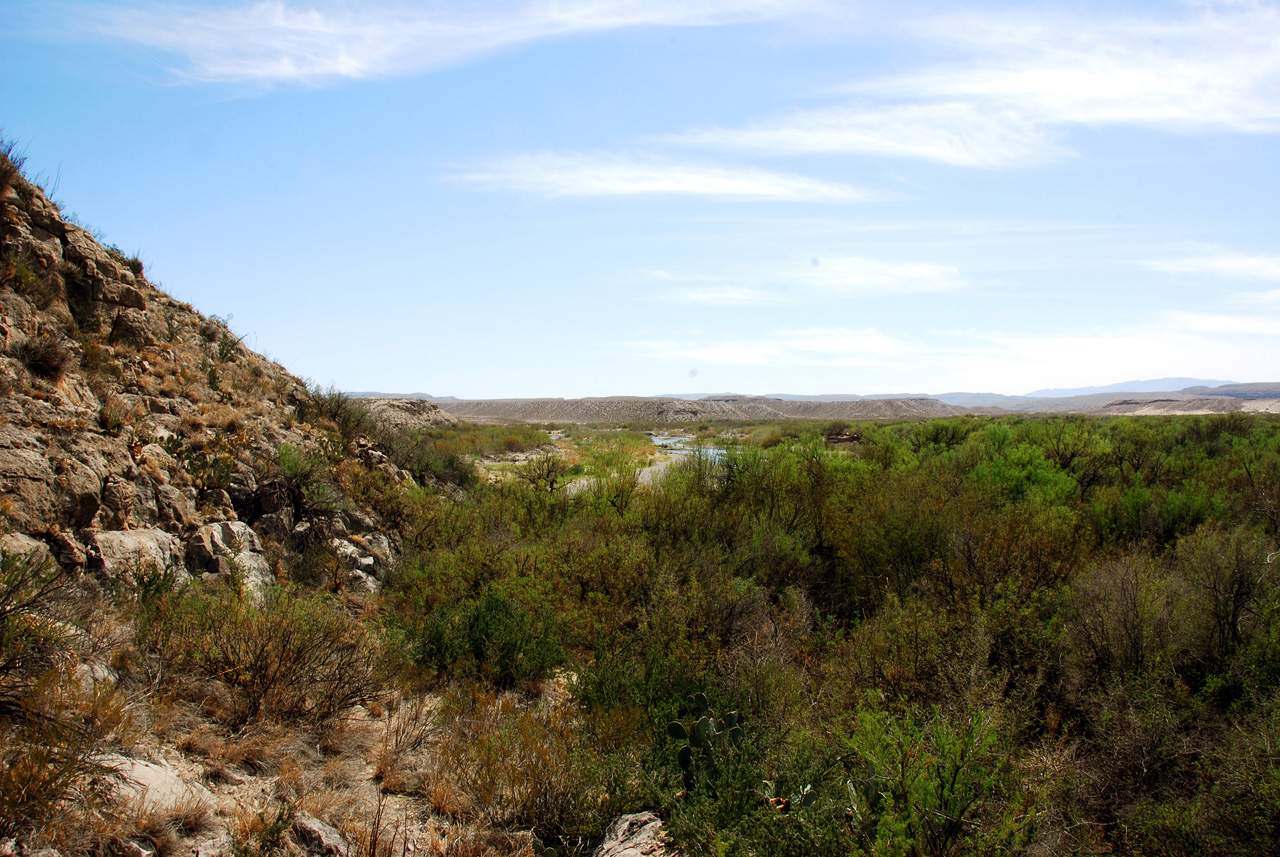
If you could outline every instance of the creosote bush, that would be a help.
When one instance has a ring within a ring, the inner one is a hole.
[[[72,590],[61,570],[38,560],[34,554],[0,553],[0,838],[39,830],[69,806],[85,802],[92,779],[106,772],[96,756],[106,738],[124,722],[123,701],[111,688],[83,689],[74,676],[76,628],[70,623]]]
[[[384,688],[389,666],[378,638],[331,599],[273,587],[258,599],[229,586],[197,587],[176,590],[163,596],[147,629],[150,643],[174,670],[189,670],[226,685],[231,703],[221,718],[234,729],[258,719],[303,720],[320,727],[352,707],[375,698]]]

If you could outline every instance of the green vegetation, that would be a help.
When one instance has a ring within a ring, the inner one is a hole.
[[[685,455],[649,488],[634,477],[655,451],[643,433],[574,428],[549,455],[547,433],[526,428],[464,426],[405,434],[375,429],[361,406],[338,393],[312,390],[296,407],[322,440],[306,450],[285,444],[257,474],[259,501],[303,526],[270,546],[290,584],[252,594],[230,583],[175,585],[172,575],[139,574],[139,589],[116,605],[135,627],[134,651],[118,656],[122,687],[140,686],[208,719],[186,739],[215,769],[226,762],[271,766],[270,736],[292,728],[315,747],[342,734],[343,717],[435,689],[441,703],[389,711],[378,787],[494,830],[536,830],[542,853],[587,854],[619,813],[657,810],[685,855],[1090,853],[1187,854],[1265,851],[1280,830],[1280,561],[1280,421],[1262,415],[1147,419],[961,418],[919,423],[719,426],[722,456]],[[0,797],[17,833],[56,813],[119,720],[121,693],[78,696],[59,667],[59,613],[60,576],[8,558],[0,601],[5,656],[2,753],[17,777],[50,777],[35,793],[0,777]],[[326,523],[352,508],[371,509],[399,540],[400,559],[376,597],[347,594]],[[204,488],[229,484],[238,436],[234,425],[168,449]],[[276,853],[293,792],[237,827],[240,853]],[[533,451],[508,480],[477,481],[474,457]],[[72,729],[40,714],[70,707],[97,725]],[[586,481],[566,491],[574,466]]]
[[[592,776],[613,776],[607,810],[577,820],[526,818],[550,847],[572,854],[620,810],[660,809],[687,854],[805,853],[931,854],[1017,852],[1030,846],[1090,852],[1201,853],[1252,847],[1274,833],[1280,783],[1273,741],[1280,718],[1279,583],[1267,556],[1279,548],[1275,488],[1280,456],[1280,423],[1267,417],[1228,416],[1158,419],[953,419],[903,425],[833,425],[805,433],[790,424],[734,431],[720,460],[696,455],[674,466],[658,486],[616,504],[606,478],[572,497],[531,478],[474,486],[463,502],[436,505],[415,525],[413,549],[382,597],[387,623],[433,680],[529,689],[563,665],[574,675],[581,735],[622,720],[631,724],[583,770],[580,788],[592,792]],[[648,451],[625,432],[578,431],[569,434],[585,473],[616,473]],[[693,738],[704,718],[727,737],[742,717],[735,742]]]

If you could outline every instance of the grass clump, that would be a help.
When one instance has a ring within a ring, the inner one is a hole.
[[[42,328],[11,348],[11,354],[22,362],[25,367],[35,376],[48,381],[56,382],[64,376],[73,358],[72,353],[64,337],[57,333],[46,328]]]

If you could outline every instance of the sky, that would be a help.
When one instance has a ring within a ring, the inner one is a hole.
[[[345,389],[478,398],[686,393],[1011,393],[1173,376],[1243,381],[1280,381],[1280,5],[1273,2],[826,2],[822,0],[601,0],[146,2],[142,0],[6,0],[0,35],[0,129],[27,154],[27,169],[76,220],[145,263],[151,280],[204,313],[225,317],[249,345],[317,383]]]

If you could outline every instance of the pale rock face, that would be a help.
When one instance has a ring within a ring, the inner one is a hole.
[[[148,327],[146,318],[141,310],[129,307],[124,307],[118,311],[113,322],[109,339],[112,344],[121,344],[136,347],[142,347],[154,344],[154,339]]]
[[[612,823],[606,832],[604,840],[593,857],[677,857],[677,853],[666,844],[662,821],[652,811],[621,816]]]
[[[48,544],[24,534],[11,533],[0,537],[0,551],[7,556],[21,556],[26,557],[28,561],[49,569],[54,569],[54,558]]]
[[[97,531],[91,533],[89,539],[91,555],[106,576],[113,579],[119,578],[129,582],[136,582],[137,574],[152,571],[162,571],[171,567],[182,576],[186,574],[183,546],[178,538],[157,528],[122,531]]]
[[[158,814],[163,814],[192,801],[202,803],[212,810],[216,804],[214,797],[203,785],[186,781],[168,767],[123,755],[111,754],[99,757],[97,761],[115,774],[119,796],[139,802],[144,810]]]
[[[188,542],[187,557],[189,565],[208,574],[228,576],[235,572],[242,575],[245,586],[251,591],[259,591],[275,581],[270,565],[262,554],[262,545],[258,536],[251,527],[241,521],[223,521],[202,526]]]
[[[329,857],[345,857],[353,852],[351,846],[336,829],[303,811],[298,811],[293,818],[292,832],[296,840],[311,854]]]

